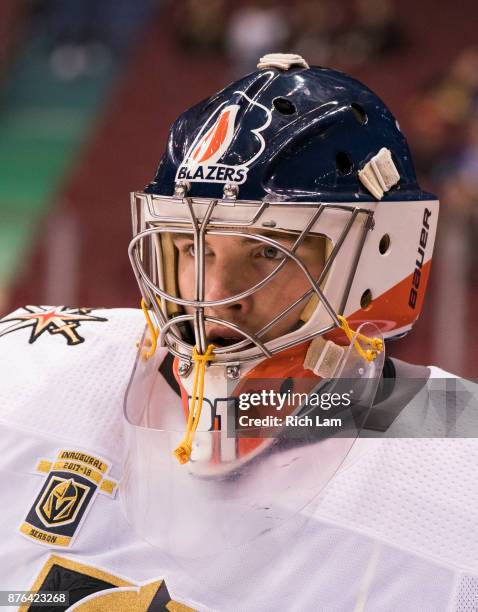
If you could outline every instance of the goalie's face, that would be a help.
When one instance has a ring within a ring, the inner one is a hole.
[[[270,275],[283,259],[285,255],[277,248],[254,239],[245,237],[211,235],[205,238],[205,301],[218,301],[241,293]],[[256,333],[310,289],[311,285],[294,261],[288,259],[277,274],[263,287],[252,294],[227,304],[205,308],[205,314],[237,325],[248,333]],[[192,236],[174,234],[173,241],[178,253],[178,285],[181,298],[193,300],[195,288],[195,256]],[[306,237],[296,253],[316,281],[319,277],[324,265],[324,240],[319,237]],[[306,302],[302,302],[291,310],[262,337],[262,341],[269,341],[300,327],[302,314]],[[207,341],[218,346],[227,346],[244,339],[242,335],[230,328],[210,322],[206,322]],[[297,237],[271,232],[264,235],[272,237],[289,250]],[[195,309],[186,306],[186,312],[191,315]]]

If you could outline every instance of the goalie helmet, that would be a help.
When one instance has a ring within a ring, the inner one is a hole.
[[[281,337],[262,344],[263,329],[230,346],[217,349],[215,363],[239,363],[261,356],[266,357],[339,327],[338,315],[345,315],[350,322],[374,321],[387,339],[408,333],[420,313],[430,268],[439,204],[434,196],[419,189],[407,142],[391,112],[371,90],[347,75],[328,69],[308,66],[300,56],[272,54],[261,59],[259,70],[232,84],[182,114],[172,126],[167,146],[154,180],[141,192],[133,194],[134,237],[129,251],[145,304],[152,310],[163,341],[177,357],[189,362],[195,345],[202,354],[207,347],[204,309],[215,304],[205,302],[201,262],[198,262],[197,299],[187,304],[178,293],[174,257],[168,235],[173,226],[196,235],[197,246],[209,231],[240,232],[246,228],[260,236],[264,229],[326,236],[328,257],[320,278],[310,278],[310,293],[304,297],[303,325]],[[184,334],[187,320],[193,326],[195,338]],[[195,315],[183,313],[186,304],[197,310]],[[230,296],[221,303],[232,303],[239,296]],[[293,249],[284,256],[294,257]]]
[[[421,310],[431,262],[438,212],[438,200],[418,186],[408,145],[393,115],[370,89],[345,74],[333,70],[309,66],[301,56],[273,53],[262,58],[256,71],[186,111],[173,123],[165,152],[153,181],[141,192],[132,193],[133,227],[130,256],[143,298],[142,304],[151,332],[151,356],[158,341],[176,355],[175,371],[186,398],[197,398],[196,377],[191,375],[193,360],[200,365],[204,397],[220,397],[219,381],[278,375],[305,376],[304,369],[322,377],[334,375],[329,349],[351,343],[356,327],[371,321],[385,339],[402,336],[411,329]],[[274,249],[282,255],[274,270],[235,295],[206,300],[205,246],[210,236],[248,237]],[[263,289],[292,260],[296,273],[307,278],[308,290],[259,329],[245,329],[231,320],[214,316],[214,309],[233,304]],[[195,263],[194,299],[185,299],[178,289],[177,254],[171,235],[188,235],[193,242]],[[299,246],[311,235],[323,239],[325,260],[319,275],[314,276],[297,254]],[[208,328],[212,324],[230,330],[235,341],[209,347]],[[382,345],[362,335],[361,341],[354,339],[361,357],[372,360]],[[288,313],[302,305],[299,323],[277,336],[272,333]],[[295,236],[289,247],[278,239],[282,235]],[[338,363],[340,354],[333,348],[333,362]]]

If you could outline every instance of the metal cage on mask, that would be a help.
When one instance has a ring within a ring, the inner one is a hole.
[[[267,357],[338,328],[342,328],[349,335],[350,329],[342,316],[362,248],[372,224],[374,202],[360,206],[322,203],[258,202],[153,196],[135,192],[132,196],[132,204],[134,235],[129,248],[130,259],[143,297],[143,310],[149,319],[153,348],[158,340],[183,362],[191,363],[194,348],[201,355],[208,349],[205,324],[209,322],[229,328],[242,335],[244,339],[228,346],[214,348],[214,365],[240,364]],[[205,301],[205,240],[207,236],[226,236],[245,237],[277,249],[284,256],[273,270],[259,282],[238,294],[214,301]],[[205,314],[206,308],[228,305],[250,296],[259,291],[278,275],[288,261],[293,261],[310,283],[310,288],[255,333],[245,330],[233,322]],[[194,244],[195,262],[195,300],[180,298],[177,284],[175,256],[171,238],[171,233],[191,236]],[[329,245],[328,254],[319,277],[314,279],[296,252],[305,239],[313,235],[326,236]],[[261,339],[300,304],[305,304],[301,317],[304,325],[266,343]],[[296,238],[291,248],[260,232],[272,228],[278,232],[294,233]],[[349,263],[349,275],[341,275],[340,283],[333,273],[344,259]],[[194,332],[194,343],[189,342],[183,324],[190,324]],[[158,329],[153,331],[147,310],[152,311]],[[182,312],[185,305],[194,309],[194,315]]]

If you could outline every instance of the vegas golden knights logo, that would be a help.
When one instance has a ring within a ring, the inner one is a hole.
[[[30,590],[38,593],[56,591],[68,592],[68,605],[55,604],[54,612],[63,612],[72,607],[79,612],[120,611],[149,612],[195,612],[192,608],[172,598],[165,582],[162,578],[155,579],[142,583],[115,575],[101,568],[80,563],[72,559],[68,559],[52,554],[43,566]]]
[[[36,468],[37,473],[47,474],[46,480],[20,528],[21,533],[38,543],[53,547],[70,547],[74,538],[97,494],[103,494],[114,497],[118,482],[106,477],[111,467],[104,459],[76,450],[60,450],[54,461],[44,459],[40,460]]]
[[[45,491],[42,498],[36,507],[37,514],[45,526],[58,525],[64,525],[74,521],[88,492],[88,487],[75,482],[73,478],[65,479],[58,477],[54,477],[49,481],[49,485]]]
[[[77,330],[80,325],[86,322],[106,322],[107,318],[91,315],[92,309],[84,308],[73,308],[62,306],[55,307],[35,306],[25,306],[22,313],[18,313],[0,320],[0,336],[1,336],[26,328],[30,328],[30,334],[29,343],[32,344],[37,341],[39,337],[46,333],[54,335],[60,335],[64,337],[68,345],[75,345],[83,343],[86,340],[79,334]],[[5,328],[3,323],[13,323]]]

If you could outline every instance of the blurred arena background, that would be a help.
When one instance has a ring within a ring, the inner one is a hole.
[[[29,304],[59,304],[96,307],[137,306],[140,299],[126,253],[130,234],[129,191],[142,188],[152,177],[164,147],[169,126],[178,113],[254,67],[260,55],[270,51],[300,52],[310,63],[345,70],[375,89],[395,114],[409,140],[422,187],[439,194],[442,204],[441,220],[427,299],[414,333],[390,345],[390,354],[417,363],[432,363],[466,377],[478,376],[478,333],[476,327],[478,291],[478,5],[472,0],[420,0],[291,0],[287,2],[260,0],[1,0],[0,5],[0,317],[19,306]]]

